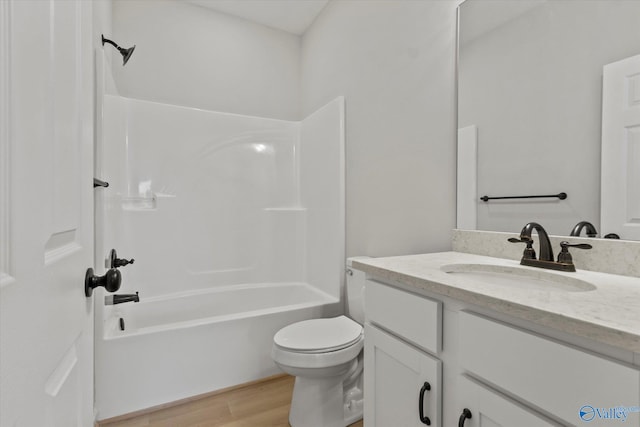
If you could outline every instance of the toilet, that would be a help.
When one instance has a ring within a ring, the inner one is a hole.
[[[285,372],[296,377],[289,416],[290,427],[346,427],[362,418],[363,410],[363,388],[362,383],[364,334],[363,336],[364,313],[363,295],[365,279],[365,273],[351,268],[352,258],[347,259],[346,294],[346,315],[330,318],[314,319],[302,321],[284,327],[275,334],[272,349],[272,357],[276,364]]]

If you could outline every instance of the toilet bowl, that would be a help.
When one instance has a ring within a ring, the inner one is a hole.
[[[364,339],[363,330],[364,314],[362,293],[364,289],[365,278],[364,273],[351,269],[351,258],[347,262],[347,313],[350,317],[344,315],[332,318],[314,319],[302,321],[286,326],[276,333],[273,340],[272,357],[275,363],[285,372],[296,377],[294,387],[289,418],[289,422],[292,427],[346,427],[362,418],[363,399],[362,386],[363,356]]]

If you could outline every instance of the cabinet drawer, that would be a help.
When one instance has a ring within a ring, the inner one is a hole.
[[[367,320],[378,325],[415,344],[434,354],[439,354],[441,349],[442,335],[441,319],[442,315],[442,303],[414,294],[371,280],[367,280],[365,294],[365,308]]]
[[[463,369],[532,404],[573,424],[580,424],[589,420],[580,418],[581,408],[593,415],[594,410],[601,409],[603,413],[610,408],[640,406],[640,371],[636,368],[619,363],[610,360],[471,313],[461,311],[459,320],[460,334],[460,362]],[[632,418],[638,414],[629,414]]]
[[[460,408],[467,408],[472,416],[461,424],[465,427],[482,427],[486,426],[497,427],[561,427],[561,425],[528,408],[485,386],[464,375],[459,378],[460,402]]]

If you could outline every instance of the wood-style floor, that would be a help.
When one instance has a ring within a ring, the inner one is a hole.
[[[263,427],[289,427],[288,416],[293,387],[294,377],[282,375],[199,398],[186,400],[181,403],[166,407],[143,411],[132,417],[125,419],[119,417],[98,423],[98,427]],[[349,427],[363,427],[363,422],[359,421]]]

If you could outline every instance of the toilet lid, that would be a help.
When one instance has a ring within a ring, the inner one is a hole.
[[[345,316],[338,316],[340,317],[321,319],[315,319],[298,322],[283,328],[275,334],[274,339],[275,344],[285,349],[301,352],[326,351],[332,351],[347,347],[358,341],[362,334],[362,326]]]

